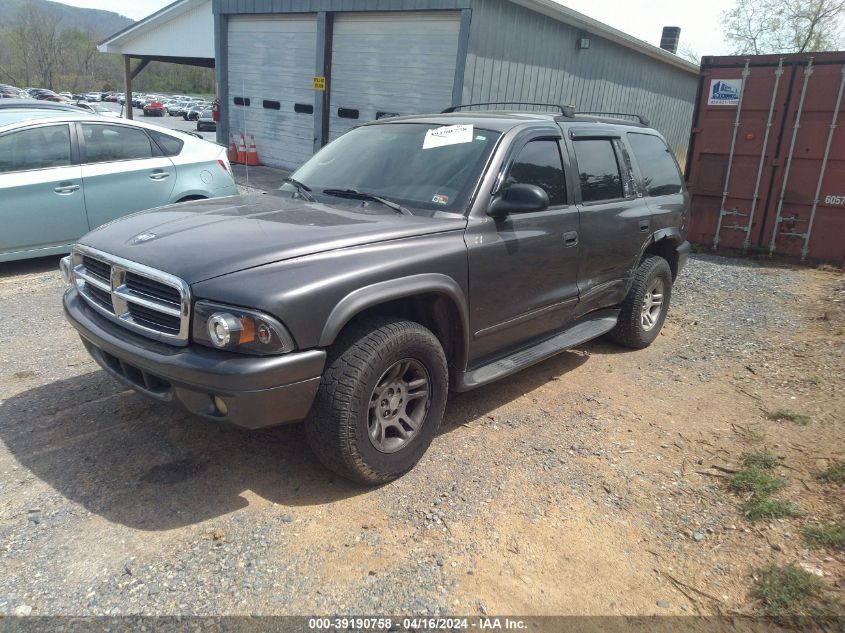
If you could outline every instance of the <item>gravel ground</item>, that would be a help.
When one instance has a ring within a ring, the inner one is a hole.
[[[602,341],[587,344],[490,387],[451,397],[444,428],[419,466],[397,482],[375,489],[359,488],[326,472],[309,453],[300,425],[252,433],[224,429],[151,402],[114,384],[93,363],[60,313],[61,284],[55,258],[0,266],[0,322],[19,325],[0,334],[0,613],[67,614],[543,613],[634,614],[741,611],[748,607],[748,574],[751,566],[792,555],[835,579],[843,575],[842,555],[826,556],[801,549],[795,525],[746,526],[717,478],[696,473],[715,461],[733,463],[747,442],[731,431],[731,424],[763,424],[763,406],[785,403],[823,418],[825,410],[842,409],[835,383],[842,370],[842,341],[793,338],[818,324],[807,316],[836,276],[696,254],[677,283],[665,332],[651,348],[631,354]],[[800,438],[810,460],[843,453],[841,427],[829,424],[804,431],[780,428],[775,446],[784,452],[800,431],[816,438]],[[720,601],[688,599],[667,579],[670,574],[700,588]],[[828,512],[825,492],[796,489],[806,507]]]

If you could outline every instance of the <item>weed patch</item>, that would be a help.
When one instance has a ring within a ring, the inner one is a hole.
[[[836,549],[845,549],[845,522],[832,523],[822,526],[816,526],[808,527],[803,530],[803,534],[805,541],[811,545],[819,547],[828,547]]]
[[[766,413],[766,415],[769,420],[776,421],[789,421],[801,425],[806,425],[811,422],[811,418],[807,415],[801,414],[788,410],[777,410]]]
[[[838,617],[845,613],[842,604],[826,596],[824,584],[820,578],[792,564],[784,566],[771,564],[755,570],[756,581],[752,593],[753,597],[760,602],[764,614],[773,617],[782,623],[797,623],[802,617]]]
[[[817,474],[817,480],[823,483],[831,483],[840,485],[845,484],[845,463],[836,462],[824,470]]]
[[[771,497],[786,486],[786,481],[774,475],[770,472],[778,463],[777,457],[765,451],[744,454],[742,462],[742,469],[733,476],[728,482],[729,489],[735,493],[748,495],[742,506],[742,511],[745,517],[752,522],[765,519],[783,518],[798,516],[799,512],[793,504]]]

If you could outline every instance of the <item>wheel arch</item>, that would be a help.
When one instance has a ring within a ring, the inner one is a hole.
[[[447,275],[431,273],[398,278],[359,288],[345,296],[331,311],[320,335],[319,347],[327,347],[332,345],[341,332],[353,322],[370,316],[387,315],[412,319],[431,329],[441,342],[452,370],[462,371],[466,364],[468,339],[468,307],[465,294],[456,281]]]
[[[646,244],[641,254],[640,261],[647,255],[651,254],[660,256],[665,259],[668,263],[672,272],[673,282],[676,278],[678,273],[678,254],[676,249],[684,240],[678,228],[674,227],[670,227],[655,232]]]
[[[201,200],[206,199],[210,196],[201,192],[182,192],[175,201],[175,203],[180,203],[190,201]]]

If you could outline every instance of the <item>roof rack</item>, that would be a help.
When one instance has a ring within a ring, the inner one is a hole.
[[[447,108],[442,111],[443,114],[456,112],[458,109],[486,106],[509,105],[531,106],[557,109],[561,115],[571,118],[575,115],[575,110],[573,106],[556,104],[510,101],[505,101],[501,102],[486,102],[467,104],[454,105]]]
[[[576,115],[592,115],[605,117],[622,116],[631,117],[637,119],[639,123],[645,126],[649,126],[650,124],[648,119],[641,115],[633,113],[615,112],[584,111],[577,111]]]

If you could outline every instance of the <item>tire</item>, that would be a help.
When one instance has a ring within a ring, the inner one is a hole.
[[[668,262],[660,256],[647,254],[635,272],[633,283],[625,300],[621,306],[621,312],[616,326],[607,336],[619,344],[634,349],[641,349],[650,345],[660,333],[670,304],[672,287],[672,273]],[[645,302],[648,298],[650,308],[647,318]],[[660,294],[660,304],[658,308],[654,304]]]
[[[308,442],[317,457],[326,467],[344,477],[362,484],[375,485],[392,481],[412,469],[429,447],[438,429],[444,413],[448,390],[448,371],[446,357],[438,340],[431,331],[416,322],[387,318],[375,318],[362,321],[343,334],[331,349],[312,411],[305,423]],[[407,438],[403,438],[397,430],[400,424]],[[394,393],[392,386],[405,385]],[[428,384],[420,386],[419,382],[426,379]],[[398,370],[399,378],[390,379]],[[406,363],[409,369],[402,373]],[[423,390],[428,396],[419,396]]]

